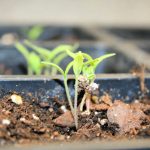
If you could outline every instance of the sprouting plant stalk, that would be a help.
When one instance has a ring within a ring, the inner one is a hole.
[[[76,130],[78,127],[78,110],[77,106],[78,92],[78,77],[75,77],[75,92],[74,105],[74,110],[75,122]]]
[[[92,59],[93,58],[89,55],[85,53],[83,53],[80,51],[76,53],[70,52],[72,51],[67,51],[68,55],[73,58],[73,69],[75,76],[75,91],[74,104],[74,108],[75,124],[77,130],[78,126],[78,111],[77,107],[78,91],[78,78],[82,71],[83,66],[84,62],[84,59],[91,61]]]
[[[63,53],[61,54],[54,59],[53,62],[55,64],[59,65],[62,60],[66,57],[67,57],[67,54],[65,53]],[[53,67],[51,71],[51,74],[54,75],[57,73],[57,69]]]
[[[74,110],[73,105],[71,99],[71,97],[69,93],[69,90],[67,82],[67,76],[69,71],[73,64],[73,62],[70,62],[67,66],[65,72],[57,65],[53,63],[45,62],[41,62],[42,64],[49,65],[54,67],[63,75],[64,81],[65,90],[68,102],[73,116],[75,118],[74,114]]]
[[[74,104],[74,108],[75,122],[76,128],[78,128],[78,111],[77,106],[78,92],[78,78],[80,74],[82,71],[83,62],[84,58],[82,54],[83,53],[79,51],[79,52],[76,53],[73,57],[74,57],[73,60],[73,69],[75,76],[75,93]]]
[[[21,43],[17,42],[15,45],[15,46],[19,52],[23,55],[27,62],[27,70],[29,75],[32,75],[33,73],[31,66],[29,64],[29,52],[28,51]]]
[[[90,60],[86,62],[85,61],[82,69],[83,76],[84,76],[88,79],[90,84],[93,82],[94,82],[96,74],[95,76],[95,72],[98,65],[99,64],[104,60],[107,58],[111,57],[115,55],[115,53],[110,53],[112,54],[106,54],[95,59]],[[86,99],[90,100],[89,99],[88,97],[90,96],[89,92],[88,94],[86,90],[85,93],[81,101],[80,106],[80,111],[81,111],[83,110],[83,106]],[[89,107],[88,105],[87,112],[90,113]]]
[[[67,54],[73,58],[73,61],[69,63],[67,67],[66,68],[65,72],[57,65],[53,63],[43,62],[45,64],[50,65],[54,67],[63,75],[64,79],[64,84],[67,97],[71,110],[72,113],[74,118],[76,129],[78,129],[78,111],[77,107],[78,93],[78,79],[81,72],[87,77],[90,82],[90,83],[94,82],[95,76],[95,72],[96,68],[101,61],[107,58],[115,55],[114,53],[112,54],[107,54],[95,59],[92,59],[92,57],[85,53],[80,52],[80,51],[76,53],[73,53],[67,50]],[[73,71],[75,76],[75,90],[74,103],[74,107],[73,107],[71,99],[69,92],[68,84],[67,83],[67,75],[72,66],[73,67]],[[80,108],[82,111],[82,108],[87,97],[86,94],[88,94],[88,101],[89,99],[90,93],[85,93],[84,98],[83,96],[83,101],[81,102],[82,106]],[[89,109],[90,108],[88,104],[88,111]],[[83,60],[87,59],[86,60],[86,61]]]

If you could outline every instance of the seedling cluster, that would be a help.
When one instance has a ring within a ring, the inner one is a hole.
[[[73,46],[69,45],[61,45],[51,50],[37,46],[26,40],[23,43],[23,44],[19,42],[16,43],[15,46],[19,52],[23,55],[26,60],[27,64],[28,71],[28,75],[34,75],[32,74],[38,75],[42,74],[49,75],[55,75],[57,73],[57,69],[55,68],[51,68],[47,67],[42,64],[41,65],[41,61],[51,62],[57,65],[59,65],[62,61],[64,59],[67,57],[66,50],[74,52],[78,46],[77,44]],[[32,51],[29,50],[32,49]]]
[[[77,45],[73,46],[69,45],[61,45],[57,47],[50,51],[50,50],[37,46],[33,44],[28,41],[24,41],[24,44],[18,43],[15,45],[18,50],[25,58],[27,62],[28,70],[28,74],[30,75],[34,74],[39,75],[43,72],[44,69],[44,74],[48,74],[53,75],[57,73],[58,70],[63,76],[64,80],[64,85],[68,101],[72,114],[74,118],[76,128],[78,128],[78,96],[80,92],[80,91],[84,91],[84,95],[81,101],[79,108],[80,111],[83,112],[83,107],[86,100],[86,110],[84,113],[88,115],[90,114],[90,104],[89,102],[91,98],[92,93],[99,88],[98,87],[98,86],[94,81],[96,77],[95,72],[98,65],[104,60],[115,55],[115,53],[107,54],[106,54],[95,59],[94,59],[89,55],[80,51],[74,53],[78,46]],[[73,71],[75,79],[75,86],[74,105],[72,102],[71,98],[67,81],[68,81],[68,74],[71,68]],[[59,65],[63,59],[68,56],[72,57],[72,61],[67,65],[65,70],[62,69]],[[34,51],[30,51],[27,47],[28,47]]]
[[[78,127],[78,107],[77,105],[78,95],[80,91],[80,90],[84,90],[85,93],[81,102],[80,107],[80,111],[83,111],[83,107],[85,100],[85,99],[89,99],[91,97],[92,91],[96,90],[98,87],[99,86],[95,83],[94,82],[96,76],[95,73],[97,66],[105,59],[111,57],[115,55],[115,53],[107,54],[102,56],[95,59],[94,59],[89,55],[80,51],[76,53],[74,53],[68,50],[66,50],[66,53],[73,59],[67,66],[65,71],[56,64],[55,63],[47,62],[42,62],[42,64],[49,65],[55,67],[63,76],[64,80],[64,84],[67,97],[69,105],[70,105],[71,111],[75,121],[75,125],[77,129]],[[71,68],[72,68],[74,73],[75,79],[75,92],[74,101],[74,105],[73,105],[70,94],[67,82],[68,79],[67,76]],[[87,112],[90,113],[89,107],[87,105]],[[83,86],[80,86],[82,84]],[[87,85],[85,86],[84,86],[85,84]]]

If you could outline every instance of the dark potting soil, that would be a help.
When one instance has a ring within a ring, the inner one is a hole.
[[[93,98],[98,100],[95,104],[91,100],[90,107],[91,113],[87,116],[85,112],[79,112],[79,118],[78,116],[79,123],[79,127],[77,131],[74,125],[74,121],[68,106],[65,101],[60,103],[57,99],[53,100],[52,106],[45,102],[41,103],[30,95],[30,93],[28,97],[19,97],[19,103],[15,102],[11,94],[3,97],[0,101],[0,144],[2,145],[9,144],[14,143],[12,144],[18,143],[20,144],[36,142],[41,143],[45,142],[62,141],[83,140],[104,139],[132,138],[150,136],[150,102],[148,98],[144,98],[140,100],[136,100],[130,104],[126,104],[119,100],[112,101],[111,97],[107,94],[100,97]],[[13,94],[14,97],[18,95]]]

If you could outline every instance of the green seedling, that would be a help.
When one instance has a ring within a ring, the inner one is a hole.
[[[67,79],[68,81],[67,76],[69,71],[73,65],[73,62],[70,62],[67,66],[65,71],[61,70],[63,69],[61,68],[57,65],[53,63],[45,62],[40,62],[43,64],[51,66],[56,68],[63,76],[64,80],[64,84],[67,97],[68,102],[72,113],[75,118],[74,114],[74,110],[72,102],[71,97],[69,93],[69,87],[68,89]]]
[[[78,90],[78,78],[82,71],[83,66],[84,62],[84,60],[92,61],[93,60],[91,56],[85,53],[83,53],[80,51],[76,53],[71,52],[70,50],[66,50],[67,54],[73,58],[73,59],[68,65],[66,68],[65,72],[57,65],[53,63],[43,62],[41,63],[48,65],[50,65],[54,67],[63,75],[64,79],[64,83],[67,97],[71,110],[72,113],[74,117],[75,123],[76,128],[78,128],[78,119],[77,106]],[[73,70],[75,77],[75,91],[74,104],[74,108],[69,94],[69,89],[67,83],[67,75],[69,71],[72,67],[73,69]],[[59,59],[58,60],[59,62]]]
[[[78,44],[73,45],[75,46],[67,45],[61,45],[57,47],[50,51],[50,50],[37,46],[26,40],[25,39],[24,44],[30,48],[35,51],[34,53],[33,51],[31,56],[33,56],[33,52],[34,54],[34,59],[41,59],[43,61],[50,62],[54,63],[58,65],[62,62],[61,61],[67,57],[67,55],[66,51],[75,51],[77,49],[78,45]],[[28,68],[28,73],[31,74],[31,70],[32,70],[30,65],[32,64],[28,62],[32,61],[28,59],[30,59],[34,60],[30,57],[29,56],[29,52],[28,48],[26,48],[23,44],[19,43],[18,43],[15,45],[17,49],[21,52],[26,59],[27,60]],[[41,66],[39,72],[42,73],[40,72],[44,71],[44,74],[48,74],[55,75],[57,73],[57,69],[55,67],[49,68],[51,69],[44,67],[46,66]],[[36,54],[36,57],[39,57],[37,58],[35,58],[35,57]],[[37,75],[37,70],[36,73]],[[36,62],[35,63],[36,65]]]
[[[91,61],[92,59],[93,58],[89,55],[85,53],[83,53],[80,51],[76,53],[73,53],[69,51],[67,51],[68,55],[73,58],[73,70],[75,77],[75,93],[74,104],[74,108],[75,124],[77,129],[78,127],[78,115],[77,106],[78,90],[78,77],[79,77],[81,73],[83,68],[84,62],[85,59]]]
[[[91,59],[93,58],[89,55],[85,53],[77,52],[79,53],[73,53],[69,51],[67,51],[68,55],[73,58],[73,69],[75,77],[75,95],[74,104],[74,108],[75,124],[77,129],[78,127],[78,122],[77,105],[78,89],[78,79],[82,71],[82,75],[86,77],[89,81],[89,83],[90,85],[93,81],[94,83],[95,76],[95,72],[98,65],[101,62],[105,59],[111,57],[115,55],[114,53],[112,54],[107,54],[95,59]],[[89,94],[85,92],[85,96],[84,94],[83,99],[81,102],[80,110],[84,109],[83,108],[83,105],[87,95],[91,96]]]
[[[84,63],[82,70],[82,73],[84,77],[88,79],[89,83],[89,86],[92,85],[92,82],[93,84],[96,77],[95,72],[97,67],[101,62],[107,58],[111,57],[115,55],[115,53],[111,53],[113,54],[106,54],[98,58],[91,60],[88,61]],[[83,111],[83,108],[85,100],[87,99],[89,100],[91,96],[90,92],[87,91],[89,90],[86,90],[84,95],[81,101],[80,106],[80,111]],[[89,105],[86,111],[87,114],[90,114]]]
[[[36,25],[32,27],[25,32],[27,36],[27,39],[32,40],[36,40],[40,37],[44,30],[44,28],[43,27],[39,25]]]
[[[33,52],[29,52],[27,48],[26,50],[26,47],[25,47],[20,43],[19,42],[15,44],[15,46],[19,52],[23,55],[26,60],[27,64],[28,72],[29,75],[34,75],[32,74],[40,75],[42,71],[41,59],[40,58],[37,54]]]
[[[57,47],[52,50],[48,50],[48,49],[37,46],[26,40],[24,43],[38,53],[43,61],[50,62],[51,62],[58,65],[62,62],[61,61],[67,57],[67,55],[66,51],[71,51],[71,52],[75,51],[78,47],[80,45],[76,44],[74,46],[68,45],[61,45]],[[57,69],[56,68],[52,68],[51,70],[51,74],[53,75],[57,73]]]

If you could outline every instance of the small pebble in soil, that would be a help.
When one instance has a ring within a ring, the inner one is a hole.
[[[32,122],[30,120],[26,120],[23,116],[21,119],[20,117],[20,121],[24,123],[24,124],[31,125],[32,125]]]
[[[21,105],[23,103],[22,98],[21,96],[14,94],[12,96],[11,94],[10,100],[11,98],[12,102],[18,105]]]
[[[96,111],[95,110],[94,115],[98,115],[100,113]]]
[[[61,112],[64,113],[67,111],[65,104],[64,106],[63,104],[60,108]]]
[[[33,119],[35,120],[39,120],[39,116],[38,118],[35,114],[32,114]]]
[[[66,112],[55,119],[53,120],[54,124],[64,127],[67,127],[65,126],[69,127],[73,127],[74,125],[74,119],[72,115],[71,111],[66,111]]]
[[[119,125],[120,129],[120,133],[122,134],[123,133],[129,132],[134,129],[138,129],[142,127],[141,126],[142,120],[146,119],[146,117],[144,113],[140,108],[136,107],[136,108],[131,106],[131,105],[123,103],[123,102],[118,100],[116,101],[115,101],[113,105],[108,109],[107,114],[108,119],[111,123],[115,123]]]
[[[39,104],[41,108],[45,108],[50,107],[49,103],[47,102],[40,102]]]
[[[49,112],[53,113],[52,112],[54,111],[53,108],[49,108],[49,110],[48,108]]]
[[[3,125],[9,125],[11,123],[10,120],[7,119],[3,119],[2,122]]]
[[[107,119],[102,119],[99,121],[102,126],[106,124],[108,121]]]

